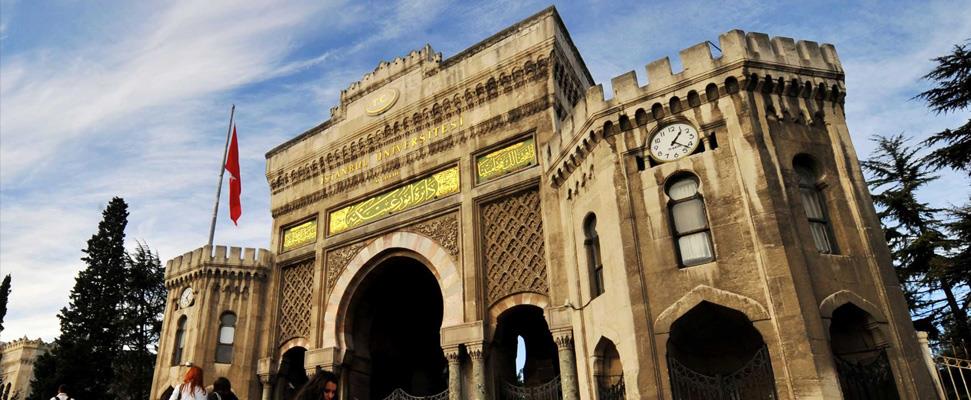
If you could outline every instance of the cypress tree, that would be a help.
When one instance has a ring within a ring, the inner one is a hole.
[[[933,59],[938,65],[923,78],[936,82],[934,87],[916,96],[926,101],[932,110],[938,113],[949,113],[967,109],[971,103],[971,50],[965,45],[954,45],[953,53]],[[944,145],[932,151],[927,160],[936,168],[948,167],[957,170],[962,170],[971,176],[971,120],[961,126],[934,134],[923,143],[928,147]]]
[[[956,266],[952,265],[953,258],[946,256],[955,244],[944,232],[945,225],[936,217],[941,211],[917,199],[917,191],[925,185],[937,179],[923,158],[918,156],[919,149],[908,146],[904,137],[900,134],[889,137],[876,136],[877,150],[869,159],[860,164],[872,176],[868,183],[872,191],[882,190],[873,194],[874,203],[881,208],[878,214],[884,227],[885,234],[894,259],[895,269],[904,289],[912,315],[919,318],[928,317],[961,340],[971,340],[968,324],[966,307],[962,306],[956,287],[962,283],[954,274]]]
[[[123,349],[115,363],[116,378],[112,391],[119,399],[144,399],[148,397],[151,389],[158,341],[160,335],[167,291],[164,286],[164,270],[157,254],[152,252],[147,245],[140,243],[132,255],[128,256],[126,279],[128,291],[124,299],[121,323],[124,333],[121,338]]]
[[[124,247],[125,230],[128,215],[127,205],[120,197],[111,200],[103,212],[103,218],[96,233],[88,241],[82,259],[85,265],[76,278],[68,307],[63,308],[59,314],[61,333],[48,357],[39,359],[31,391],[33,399],[44,400],[56,392],[57,385],[66,384],[73,389],[72,397],[87,399],[111,399],[116,397],[109,389],[115,377],[113,366],[122,348],[123,325],[121,315],[122,307],[126,294],[126,253]]]
[[[4,330],[3,323],[4,318],[7,312],[7,307],[10,291],[11,293],[11,275],[7,274],[0,285],[0,332]]]

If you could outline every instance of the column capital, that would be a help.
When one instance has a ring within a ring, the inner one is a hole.
[[[460,350],[458,345],[453,346],[446,346],[442,348],[444,354],[449,364],[454,363],[460,363]]]
[[[559,349],[571,348],[573,344],[573,333],[571,329],[563,329],[551,332],[554,341]]]
[[[260,383],[264,385],[272,383],[275,379],[275,374],[260,374],[258,375]]]
[[[483,359],[484,353],[484,342],[478,341],[474,342],[465,343],[466,349],[469,355],[472,360],[478,360]]]

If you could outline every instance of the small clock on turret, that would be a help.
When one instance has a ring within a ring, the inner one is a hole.
[[[651,136],[649,144],[649,152],[652,158],[659,162],[664,162],[675,161],[693,153],[697,148],[700,142],[699,132],[692,126],[684,123],[674,123],[665,126],[657,131]]]
[[[186,287],[182,292],[179,298],[179,305],[182,309],[190,307],[194,301],[194,293],[191,287]]]

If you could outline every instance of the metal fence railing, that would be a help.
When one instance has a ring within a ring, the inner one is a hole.
[[[931,351],[928,341],[926,332],[917,332],[919,342],[921,346],[926,364],[930,370],[939,398],[946,400],[971,400],[971,353],[965,345],[940,346],[936,355]]]

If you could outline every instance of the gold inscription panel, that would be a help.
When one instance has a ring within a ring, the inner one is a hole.
[[[316,242],[317,236],[317,221],[314,219],[285,229],[283,235],[283,240],[282,251],[285,252],[304,245]]]
[[[377,195],[355,203],[330,213],[329,224],[329,234],[336,234],[398,212],[460,191],[459,168],[456,166],[434,174],[418,181],[405,185],[385,193]]]
[[[527,139],[502,148],[480,156],[476,160],[477,178],[480,183],[536,164],[536,153],[534,143],[534,138]]]

